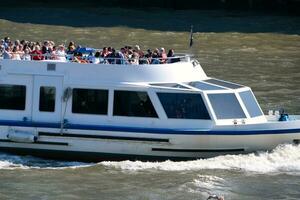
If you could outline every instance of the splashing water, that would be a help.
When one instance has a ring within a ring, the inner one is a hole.
[[[226,190],[231,187],[226,187],[228,184],[226,180],[222,178],[216,176],[202,175],[198,175],[197,178],[190,182],[188,182],[180,186],[179,189],[181,191],[187,191],[191,193],[196,193],[200,195],[201,195],[202,199],[207,199],[208,196],[213,195],[212,192],[216,195],[217,192],[217,196],[223,196]]]
[[[178,171],[212,169],[237,170],[258,173],[288,173],[290,172],[300,174],[300,146],[289,144],[284,145],[280,145],[271,152],[263,152],[256,154],[253,153],[244,155],[227,155],[206,159],[202,159],[191,161],[173,162],[175,161],[155,162],[129,161],[113,162],[108,161],[97,163],[99,164],[91,163],[72,162],[64,161],[47,160],[45,159],[37,158],[30,156],[18,156],[6,154],[0,154],[0,169],[60,169],[84,167],[89,167],[99,165],[107,167],[111,167],[123,170],[137,171],[142,170]]]
[[[295,172],[300,174],[300,146],[289,144],[284,145],[280,145],[271,152],[264,152],[257,154],[252,153],[244,155],[231,155],[221,156],[213,158],[207,159],[201,159],[193,161],[177,162],[170,161],[160,162],[122,161],[124,162],[102,162],[101,164],[106,166],[110,166],[124,170],[146,170],[151,169],[171,171],[197,170],[210,169],[238,170],[253,172],[258,173],[276,173]]]
[[[75,162],[59,161],[43,159],[30,156],[19,156],[7,154],[0,154],[0,169],[11,169],[9,170],[18,169],[63,169],[68,168],[87,167],[95,164],[82,163],[80,162]]]

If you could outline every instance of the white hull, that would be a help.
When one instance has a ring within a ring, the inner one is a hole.
[[[73,129],[65,130],[63,134],[60,134],[60,129],[17,127],[9,127],[1,126],[0,131],[0,149],[11,152],[30,154],[46,157],[76,160],[98,161],[105,160],[133,160],[137,159],[142,160],[164,160],[168,159],[179,160],[205,158],[228,154],[239,154],[257,151],[262,151],[271,150],[281,143],[294,143],[300,141],[300,132],[286,133],[269,132],[266,134],[257,134],[253,133],[244,135],[236,135],[233,133],[225,135],[220,135],[215,132],[212,134],[178,134],[130,132],[112,131],[79,130]],[[32,143],[12,142],[7,137],[7,133],[9,129],[20,130],[39,134],[37,141]]]

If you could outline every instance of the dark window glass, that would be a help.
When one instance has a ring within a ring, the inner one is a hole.
[[[10,85],[2,84],[4,85],[0,85],[0,109],[20,110],[25,110],[26,94],[26,86],[20,85]]]
[[[147,92],[126,91],[115,91],[114,94],[114,109],[113,114],[119,116],[126,116],[145,117],[158,117],[156,112],[150,99],[147,93]]]
[[[99,114],[106,115],[108,110],[108,90],[90,89],[73,89],[73,95],[72,99],[73,103],[72,104],[72,112],[74,113],[89,114]]]
[[[209,80],[205,80],[205,82],[214,84],[225,87],[232,89],[236,89],[244,87],[244,86],[234,83],[229,82],[216,79],[207,79]]]
[[[246,118],[246,117],[242,109],[238,100],[235,95],[236,94],[230,93],[221,94],[208,94],[209,99],[213,108],[217,118],[220,119],[231,119]]]
[[[195,119],[203,119],[207,120],[211,118],[210,117],[203,100],[200,94],[195,94],[173,93],[157,93],[161,103],[169,119],[170,118],[174,118]]]
[[[255,117],[263,115],[263,113],[261,111],[259,106],[256,101],[254,96],[251,91],[244,91],[239,93],[241,98],[244,103],[245,107],[247,108],[248,112],[251,117]]]
[[[56,91],[55,87],[40,87],[40,94],[39,105],[39,109],[40,111],[49,112],[54,112],[55,110],[55,97]]]

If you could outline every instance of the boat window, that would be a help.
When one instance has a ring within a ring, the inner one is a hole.
[[[249,114],[251,117],[255,117],[263,115],[263,114],[259,106],[256,101],[254,96],[251,91],[244,91],[239,93],[242,100],[247,109]]]
[[[146,117],[153,117],[157,118],[158,116],[148,95],[147,92],[127,91],[114,91],[114,107],[113,114],[117,116],[125,116]]]
[[[203,90],[225,90],[225,88],[220,87],[213,85],[202,82],[196,81],[195,82],[191,82],[187,84],[198,89]]]
[[[164,109],[169,119],[170,118],[192,119],[203,119],[207,120],[211,118],[210,117],[203,100],[200,94],[196,94],[176,93],[157,93],[157,94]]]
[[[184,86],[180,84],[174,83],[152,83],[154,84],[149,84],[153,86],[165,87],[176,88],[185,89],[189,89],[189,88]]]
[[[225,87],[232,89],[238,89],[244,87],[244,86],[234,83],[229,82],[216,79],[207,79],[209,80],[205,80],[205,82],[214,84]]]
[[[1,84],[0,87],[0,109],[19,110],[25,110],[26,94],[26,86],[22,85],[15,85]]]
[[[39,110],[45,112],[54,112],[55,110],[55,100],[56,88],[54,87],[49,87],[43,86],[45,87],[40,87],[40,93],[39,106]]]
[[[90,89],[83,89],[75,88],[74,87],[73,92],[72,103],[73,101],[72,108],[72,112],[74,113],[89,114],[97,114],[106,115],[108,111],[108,90]]]
[[[239,102],[234,93],[224,93],[222,94],[208,94],[208,97],[210,101],[215,113],[217,118],[220,119],[233,119],[246,118],[246,117],[239,103]]]

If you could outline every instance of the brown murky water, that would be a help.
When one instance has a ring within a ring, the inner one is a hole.
[[[57,43],[66,43],[72,40],[79,44],[94,47],[112,46],[118,48],[122,46],[139,44],[144,50],[159,47],[172,48],[179,52],[193,53],[209,76],[240,83],[251,87],[264,111],[271,109],[285,108],[289,113],[300,114],[300,17],[266,15],[259,13],[208,11],[177,11],[149,10],[143,11],[116,9],[86,9],[30,8],[0,8],[0,37],[9,36],[13,39],[22,39],[38,41],[53,40]],[[0,199],[204,199],[211,193],[222,194],[226,199],[300,199],[300,147],[285,145],[270,153],[220,157],[213,159],[177,163],[173,162],[155,163],[126,162],[89,164],[50,161],[28,157],[20,157],[0,154]],[[195,25],[194,46],[189,50],[189,28],[191,24]]]

